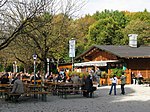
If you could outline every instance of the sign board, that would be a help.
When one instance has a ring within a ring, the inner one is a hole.
[[[71,40],[69,40],[69,57],[75,57],[75,40],[73,39]]]

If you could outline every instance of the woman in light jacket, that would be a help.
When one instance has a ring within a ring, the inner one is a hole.
[[[109,93],[110,96],[111,94],[114,86],[114,95],[116,95],[116,85],[118,81],[117,77],[115,76],[117,75],[112,75],[114,76],[110,79],[112,82],[112,83]]]

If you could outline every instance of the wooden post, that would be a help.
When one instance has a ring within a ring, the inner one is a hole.
[[[110,84],[110,77],[111,71],[112,70],[108,69],[108,76],[107,81],[109,87]]]
[[[126,75],[127,79],[126,77],[126,82],[127,84],[131,84],[131,69],[129,69],[130,70],[127,70]]]

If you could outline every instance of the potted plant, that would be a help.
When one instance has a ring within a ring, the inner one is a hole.
[[[114,75],[116,75],[117,79],[118,77],[119,79],[124,71],[123,69],[117,68],[115,68],[110,70],[112,70],[112,75],[111,73],[112,77]]]
[[[102,71],[101,76],[101,78],[107,78],[108,76],[107,72],[106,71]]]
[[[88,76],[90,74],[87,72],[80,72],[79,77],[82,78],[85,76]]]

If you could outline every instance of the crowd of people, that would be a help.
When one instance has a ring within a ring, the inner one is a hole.
[[[54,75],[53,73],[45,75],[44,79],[42,79],[41,73],[39,70],[34,77],[34,74],[29,75],[31,74],[29,74],[20,72],[21,73],[7,73],[7,72],[0,77],[0,83],[3,84],[13,84],[13,88],[11,92],[12,93],[14,93],[21,94],[15,97],[18,99],[23,92],[24,92],[23,85],[24,80],[22,79],[28,79],[29,83],[33,83],[35,79],[36,80],[43,80],[55,82],[64,82],[68,83],[79,84],[79,83],[83,85],[81,89],[83,90],[87,90],[88,91],[84,91],[83,94],[84,97],[92,97],[93,91],[97,90],[95,89],[97,88],[93,87],[93,83],[92,76],[90,74],[87,76],[85,76],[81,79],[77,74],[73,74],[73,75],[69,77],[67,76],[65,71],[61,69],[59,73]]]
[[[138,71],[136,75],[133,71],[131,74],[131,83],[134,84],[142,84],[143,82],[143,77],[140,71]]]
[[[96,81],[98,85],[99,88],[100,86],[101,70],[98,68],[94,69],[96,70],[90,69],[88,72],[89,74],[82,77],[82,79],[76,74],[72,74],[72,76],[68,76],[66,71],[64,70],[66,69],[61,69],[57,74],[47,73],[42,79],[41,73],[42,72],[38,71],[35,76],[33,72],[32,74],[25,73],[19,72],[21,73],[7,73],[7,72],[0,77],[0,83],[3,84],[12,84],[14,85],[11,93],[23,93],[23,82],[22,84],[23,79],[29,79],[29,82],[33,83],[34,81],[32,80],[45,80],[55,82],[60,82],[73,83],[75,84],[80,83],[84,86],[81,87],[82,90],[88,90],[84,92],[83,91],[83,96],[86,97],[92,97],[93,91],[97,90],[95,89],[97,88],[93,86],[93,81]],[[113,88],[114,90],[114,95],[116,95],[116,86],[118,82],[116,75],[113,75],[113,77],[109,79],[112,81],[111,87],[109,91],[109,95],[113,94],[112,93]],[[121,78],[120,76],[121,84],[121,94],[125,95],[125,89],[124,87],[126,83],[126,77],[123,71]],[[132,71],[132,76],[133,82],[131,83],[136,84],[137,80],[140,85],[142,81],[142,76],[140,72],[140,70],[137,75],[138,79],[138,81],[135,77],[135,75]],[[20,88],[18,88],[17,90],[18,84]]]
[[[93,93],[93,91],[97,90],[95,89],[97,88],[93,86],[93,77],[91,73],[90,75],[91,71],[90,70],[89,75],[86,76],[86,75],[81,78],[76,74],[73,74],[70,76],[69,77],[64,69],[61,69],[59,73],[55,75],[51,74],[49,75],[45,75],[48,77],[44,77],[50,81],[55,82],[64,82],[68,83],[79,84],[79,83],[83,85],[81,88],[82,90],[86,90],[88,91],[83,91],[83,96],[89,98],[91,98]]]

